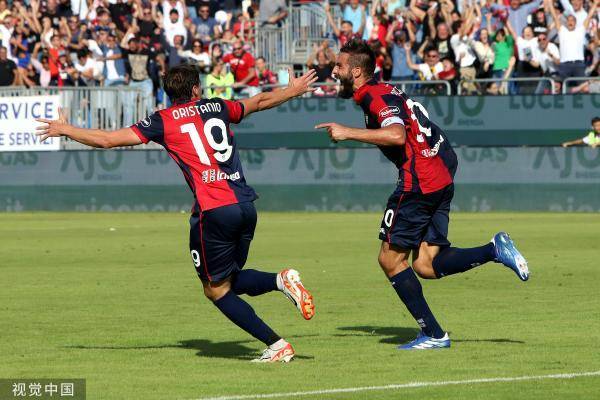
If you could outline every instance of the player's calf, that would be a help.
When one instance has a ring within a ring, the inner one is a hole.
[[[433,338],[442,338],[445,333],[438,323],[430,309],[424,297],[421,284],[408,264],[408,257],[411,250],[401,249],[383,242],[379,256],[380,264],[386,274],[398,296],[405,305],[424,333],[426,335]]]

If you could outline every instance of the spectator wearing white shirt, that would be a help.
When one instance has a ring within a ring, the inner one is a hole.
[[[424,51],[425,63],[415,64],[412,60],[410,43],[405,43],[405,48],[407,55],[406,61],[409,67],[413,70],[418,72],[421,80],[429,81],[430,80],[437,80],[440,74],[444,69],[442,62],[440,60],[440,56],[438,50],[434,47],[429,47]]]
[[[164,1],[161,5],[162,8],[163,26],[165,30],[173,22],[171,17],[170,19],[170,14],[172,10],[176,10],[181,19],[174,23],[180,24],[183,28],[183,21],[186,15],[187,8],[186,10],[181,0],[169,0],[168,1]]]
[[[462,79],[461,83],[462,89],[464,94],[471,95],[479,93],[476,84],[472,80],[476,78],[476,69],[474,65],[477,57],[467,35],[473,26],[474,18],[473,8],[469,7],[464,20],[461,24],[458,32],[451,36],[450,42],[455,56],[455,61],[459,68],[460,75]]]
[[[559,0],[564,10],[564,14],[571,15],[575,16],[577,23],[577,27],[583,27],[588,14],[583,7],[583,0],[573,0],[570,2],[567,0]]]
[[[479,35],[479,40],[472,40],[472,46],[475,51],[481,65],[479,78],[490,78],[492,75],[492,67],[494,63],[495,59],[495,55],[494,50],[490,42],[489,30],[485,28],[480,30]],[[471,35],[473,36],[475,32]]]
[[[539,57],[538,39],[534,35],[532,27],[526,26],[522,32],[522,36],[518,36],[516,41],[518,58],[517,67],[517,77],[522,78],[534,78],[542,75],[542,70],[538,61]],[[536,81],[523,81],[518,83],[518,88],[519,94],[530,94],[534,93],[537,85]],[[513,28],[511,23],[507,22],[507,27],[512,36],[516,36],[516,33]]]
[[[14,28],[12,20],[12,16],[8,15],[0,23],[0,47],[6,48],[7,54],[7,58],[14,62],[18,61],[13,57],[13,55],[11,51],[11,47],[10,40],[14,32]]]
[[[574,77],[581,77],[585,76],[584,50],[586,39],[586,30],[592,18],[596,14],[597,2],[592,5],[588,14],[582,26],[578,26],[576,17],[573,15],[567,15],[566,24],[562,24],[560,17],[551,0],[546,0],[554,21],[559,36],[560,58],[559,72],[563,79]]]
[[[87,86],[95,86],[97,74],[99,69],[97,63],[90,55],[89,50],[85,49],[80,49],[77,53],[77,62],[74,66],[79,73],[79,81],[83,83]]]
[[[207,51],[203,51],[203,42],[199,39],[194,39],[191,50],[178,50],[178,54],[182,57],[187,59],[191,63],[197,64],[202,70],[206,70],[207,68],[211,66],[211,59]]]
[[[184,40],[184,46],[187,39],[187,31],[183,23],[183,19],[177,9],[172,8],[169,13],[168,23],[165,23],[163,27],[164,31],[165,38],[167,42],[170,46],[175,46],[174,40],[175,36],[182,36]]]
[[[539,64],[545,77],[555,77],[558,73],[558,67],[560,63],[560,53],[558,47],[553,43],[548,40],[548,33],[542,33],[537,36],[538,46],[538,50],[536,56],[536,60]],[[545,81],[540,81],[536,89],[535,94],[543,94],[552,89],[549,86],[549,82]]]

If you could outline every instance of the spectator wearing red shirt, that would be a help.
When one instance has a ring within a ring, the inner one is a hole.
[[[51,76],[50,86],[62,86],[62,84],[59,72],[60,67],[59,62],[59,58],[60,54],[65,52],[65,50],[61,43],[60,36],[55,33],[47,44],[48,48],[49,60],[49,68]]]
[[[244,50],[242,43],[239,40],[234,43],[232,53],[227,54],[223,57],[223,61],[229,64],[230,69],[234,76],[235,82],[233,86],[236,93],[243,93],[252,96],[259,92],[258,87],[259,82],[255,66],[255,59],[251,54]]]
[[[330,7],[327,2],[324,6],[329,24],[333,30],[334,35],[335,35],[339,42],[340,47],[350,40],[354,38],[362,38],[365,26],[365,18],[363,14],[363,16],[361,25],[357,32],[353,32],[353,26],[352,22],[345,20],[341,22],[340,27],[337,26],[332,16],[330,11]]]
[[[262,85],[273,85],[278,83],[277,75],[267,68],[266,62],[263,57],[258,57],[256,60],[256,68],[258,76],[259,83],[262,87]],[[265,92],[272,91],[274,88],[262,88],[262,91]]]

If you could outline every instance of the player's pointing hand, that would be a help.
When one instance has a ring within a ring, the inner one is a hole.
[[[315,129],[326,129],[332,141],[335,142],[346,140],[345,131],[344,126],[336,123],[330,122],[332,123],[322,123],[316,126],[315,125]]]
[[[318,78],[314,69],[310,70],[301,76],[296,78],[294,75],[293,71],[290,67],[288,70],[289,74],[289,78],[288,89],[291,89],[293,92],[295,97],[300,96],[306,93],[315,91],[317,89],[310,86],[316,82]]]

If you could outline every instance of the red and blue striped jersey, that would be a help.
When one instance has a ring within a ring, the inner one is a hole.
[[[400,124],[404,126],[406,133],[406,140],[403,146],[378,146],[384,155],[397,166],[399,173],[398,184],[405,192],[431,193],[442,189],[452,183],[457,166],[457,158],[447,138],[441,129],[430,121],[426,109],[419,103],[412,100],[401,90],[391,85],[371,80],[357,90],[354,95],[354,100],[363,109],[367,129],[377,129],[394,124]]]
[[[239,123],[244,115],[243,103],[214,98],[195,100],[158,111],[131,127],[144,143],[151,141],[161,144],[181,169],[186,180],[195,197],[193,212],[204,211],[232,204],[255,200],[257,196],[254,190],[246,183],[235,141],[230,125]]]

